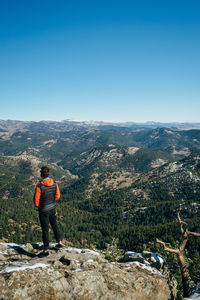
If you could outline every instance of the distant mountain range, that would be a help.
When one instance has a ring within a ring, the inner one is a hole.
[[[182,122],[184,123],[176,122],[166,122],[168,123],[150,121],[142,123],[138,122],[105,122],[101,121],[85,120],[81,121],[81,120],[72,119],[68,119],[63,121],[61,121],[67,124],[76,124],[80,126],[107,126],[118,126],[142,129],[143,128],[153,128],[151,129],[160,128],[164,128],[162,127],[168,128],[184,130],[195,129],[200,129],[200,123],[192,123]]]
[[[62,122],[47,121],[35,122],[27,122],[10,120],[6,121],[0,120],[0,154],[6,156],[13,156],[33,162],[44,162],[53,164],[60,168],[70,171],[74,176],[98,171],[99,172],[114,169],[134,170],[138,172],[148,171],[157,166],[177,160],[181,159],[191,154],[199,152],[200,146],[200,130],[196,129],[181,130],[164,127],[150,128],[158,123],[148,124],[146,128],[121,125],[104,123],[88,122],[90,121],[83,122],[76,120],[66,120]]]
[[[135,123],[111,123],[90,121],[66,120],[59,122],[52,121],[28,122],[9,120],[0,120],[0,242],[34,242],[41,239],[41,234],[37,212],[33,206],[32,199],[35,186],[39,179],[39,170],[42,165],[50,166],[52,176],[60,186],[62,196],[57,206],[58,212],[58,219],[65,239],[78,245],[83,244],[87,246],[94,244],[99,248],[105,248],[106,243],[110,243],[113,237],[119,238],[120,243],[119,248],[139,251],[145,249],[156,252],[161,250],[156,247],[155,237],[165,240],[175,247],[180,237],[179,229],[175,221],[178,208],[182,207],[182,217],[186,220],[190,230],[194,232],[200,232],[200,123],[192,124],[188,123],[162,123],[148,122],[143,124]],[[190,260],[194,264],[190,267],[193,280],[200,277],[200,258],[195,252],[200,246],[200,239],[196,238],[194,243],[188,243],[188,251]],[[171,267],[176,269],[176,261],[171,261]]]
[[[38,122],[30,121],[6,120],[0,120],[0,131],[7,129],[15,129],[30,128],[33,126],[37,126],[38,124],[42,124],[56,127],[58,129],[63,130],[67,128],[72,126],[83,127],[92,127],[96,128],[101,127],[109,128],[122,127],[128,128],[134,130],[150,129],[161,128],[170,128],[176,130],[181,130],[200,129],[200,123],[188,123],[170,122],[166,123],[150,121],[142,123],[134,122],[107,122],[99,121],[85,120],[67,119],[59,122],[53,121],[42,121]]]
[[[115,189],[131,187],[135,188],[151,178],[159,182],[161,177],[171,174],[190,172],[194,169],[193,175],[198,173],[198,160],[200,149],[200,129],[193,129],[183,130],[173,128],[161,127],[162,123],[151,122],[140,125],[135,123],[123,124],[116,124],[100,122],[72,120],[67,120],[60,122],[49,121],[33,122],[27,122],[10,120],[6,121],[0,120],[0,172],[2,187],[0,191],[0,196],[4,198],[16,195],[22,196],[32,190],[37,181],[38,171],[41,165],[47,164],[51,167],[54,177],[65,186],[87,177],[82,194],[87,193],[91,196],[94,190]],[[138,194],[143,195],[143,200],[150,197],[148,192]],[[197,161],[191,165],[182,162],[186,158],[190,162]],[[29,178],[33,178],[28,186]],[[77,189],[76,184],[71,188]],[[176,175],[181,180],[182,176]],[[186,177],[190,181],[190,177]],[[25,187],[22,186],[26,182]]]

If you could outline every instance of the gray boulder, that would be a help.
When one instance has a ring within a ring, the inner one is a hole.
[[[126,252],[122,258],[120,258],[118,262],[133,262],[138,261],[136,262],[144,263],[144,257],[139,253],[128,251],[130,252]]]

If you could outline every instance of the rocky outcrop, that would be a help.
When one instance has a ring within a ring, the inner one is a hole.
[[[127,300],[131,299],[136,300],[165,300],[170,299],[170,290],[164,275],[145,261],[141,263],[137,261],[118,262],[110,263],[98,252],[87,249],[80,249],[69,247],[64,247],[58,251],[52,243],[49,257],[40,258],[36,255],[40,252],[40,244],[31,244],[21,245],[0,243],[0,274],[1,300],[9,300],[13,299],[18,300],[24,299],[29,300],[65,300],[94,300],[98,299],[107,300]]]
[[[151,270],[153,273],[155,269],[156,270],[159,270],[166,279],[171,292],[170,299],[176,299],[177,291],[177,282],[175,278],[170,272],[168,269],[166,261],[161,256],[156,253],[151,252],[147,251],[143,251],[142,253],[137,253],[129,251],[130,252],[126,252],[124,256],[119,259],[119,262],[135,262],[135,265],[136,264],[140,263],[140,267]]]

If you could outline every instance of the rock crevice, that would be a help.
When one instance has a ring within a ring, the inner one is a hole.
[[[106,300],[131,300],[129,299],[138,300],[166,300],[170,299],[170,290],[164,275],[155,268],[144,268],[143,264],[137,261],[116,262],[112,263],[108,262],[101,253],[87,249],[81,249],[69,247],[65,247],[59,250],[55,250],[53,243],[48,257],[42,258],[37,257],[40,246],[39,244],[32,244],[20,245],[0,243],[0,274],[1,300],[12,300],[10,299],[20,300],[24,299],[29,300],[73,300],[95,300],[99,299]]]

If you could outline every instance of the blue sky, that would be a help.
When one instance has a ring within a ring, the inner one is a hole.
[[[0,1],[0,96],[1,102],[0,119],[31,120],[54,120],[75,119],[88,120],[145,122],[149,121],[172,122],[200,122],[200,0],[164,1],[91,0],[71,1],[50,0]]]

